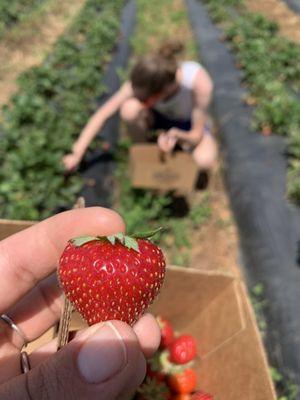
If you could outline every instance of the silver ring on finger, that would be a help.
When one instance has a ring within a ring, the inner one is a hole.
[[[29,372],[31,368],[30,369],[30,364],[29,357],[26,351],[22,351],[20,354],[20,360],[21,372],[24,374]]]
[[[0,317],[13,331],[15,331],[22,340],[23,342],[23,347],[27,345],[28,341],[24,333],[23,332],[14,322],[7,314],[2,314]]]

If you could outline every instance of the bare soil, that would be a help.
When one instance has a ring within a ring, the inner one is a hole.
[[[212,210],[212,214],[208,221],[200,228],[193,237],[192,242],[191,267],[196,269],[215,270],[230,272],[238,276],[241,272],[237,264],[238,254],[238,235],[237,230],[229,204],[228,198],[224,186],[220,166],[212,178],[209,186],[210,200],[210,205]]]
[[[49,0],[45,10],[41,10],[25,21],[6,34],[0,42],[0,107],[7,103],[11,95],[16,91],[17,85],[16,81],[19,75],[25,70],[33,66],[40,64],[44,58],[51,50],[53,45],[59,37],[68,26],[85,2],[85,0],[65,0],[60,2]]]
[[[281,0],[249,0],[246,2],[246,6],[249,11],[259,13],[263,15],[269,19],[277,22],[280,28],[280,33],[284,36],[293,41],[300,44],[300,16],[291,10],[285,2]]]

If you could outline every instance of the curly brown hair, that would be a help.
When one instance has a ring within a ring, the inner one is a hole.
[[[157,51],[152,54],[141,57],[137,60],[132,69],[130,76],[132,87],[136,97],[143,101],[144,100],[161,92],[166,87],[176,81],[176,74],[178,67],[178,57],[184,51],[184,46],[181,42],[175,41],[167,41]]]

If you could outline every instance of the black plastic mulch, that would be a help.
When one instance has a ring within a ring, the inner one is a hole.
[[[300,13],[300,0],[284,0],[290,8],[294,11],[298,13]]]
[[[286,376],[290,376],[300,386],[300,269],[297,260],[299,256],[300,222],[300,211],[286,200],[286,172],[285,141],[279,137],[265,137],[250,130],[251,120],[251,109],[242,102],[244,91],[240,85],[241,73],[236,69],[234,57],[226,44],[219,40],[221,32],[211,21],[203,4],[198,0],[187,0],[189,14],[202,60],[212,77],[215,85],[215,92],[213,110],[218,123],[222,154],[225,164],[225,178],[233,211],[239,230],[243,263],[249,289],[257,283],[263,283],[265,290],[264,295],[268,302],[265,312],[268,325],[266,342],[271,363],[279,368]]]
[[[110,145],[109,150],[103,150],[100,145],[96,150],[88,152],[83,161],[79,171],[85,181],[85,185],[82,190],[81,195],[86,199],[86,206],[93,206],[98,205],[107,207],[111,205],[111,200],[113,192],[113,177],[115,166],[113,155],[118,140],[119,126],[119,115],[115,115],[109,119],[99,133],[99,137],[105,142]],[[100,106],[113,94],[117,91],[120,85],[120,80],[118,74],[119,70],[126,68],[127,62],[130,55],[130,37],[133,31],[135,24],[136,9],[135,2],[132,0],[126,3],[123,11],[120,38],[116,51],[111,61],[108,66],[102,83],[107,87],[106,93],[99,99],[98,104]]]

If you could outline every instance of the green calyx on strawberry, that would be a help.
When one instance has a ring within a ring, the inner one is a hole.
[[[157,380],[148,377],[144,383],[139,387],[138,392],[138,399],[141,400],[166,400],[170,399],[170,391],[167,385],[163,382],[157,382]]]
[[[161,249],[148,239],[161,229],[149,233],[131,236],[127,236],[122,233],[105,237],[98,237],[88,236],[71,239],[61,255],[58,270],[58,275],[61,286],[66,296],[73,304],[89,325],[108,320],[118,319],[132,325],[147,309],[159,292],[165,276],[165,260]]]
[[[169,350],[163,350],[159,355],[160,370],[164,373],[168,375],[172,375],[181,373],[187,368],[192,368],[193,364],[194,364],[193,361],[190,362],[183,365],[176,364],[170,361],[170,355]]]
[[[162,367],[160,361],[160,353],[156,352],[153,357],[147,360],[147,376],[152,379],[154,379],[159,382],[163,382],[166,378],[166,374],[162,371]]]

